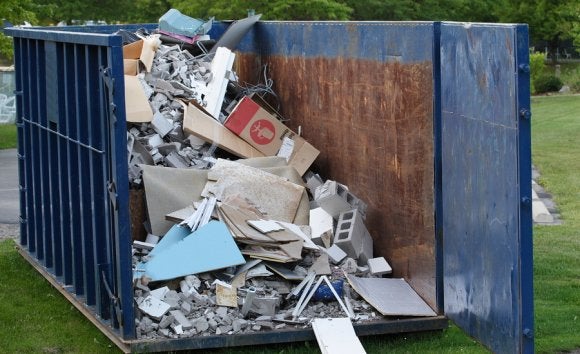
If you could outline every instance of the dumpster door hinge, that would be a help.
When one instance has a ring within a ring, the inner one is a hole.
[[[116,186],[114,182],[108,182],[107,184],[107,188],[109,193],[109,197],[110,199],[114,210],[117,210],[117,200],[118,196],[116,192]]]
[[[117,320],[120,326],[122,326],[123,322],[122,310],[120,304],[118,297],[114,295],[108,282],[104,271],[101,271],[101,278],[110,299],[114,307]]]
[[[111,69],[109,68],[101,67],[100,69],[101,77],[107,89],[106,96],[109,108],[109,117],[112,123],[116,123],[116,106],[114,102],[114,89],[115,79],[111,77]]]
[[[529,329],[530,328],[525,328],[523,331],[524,338],[525,337],[531,339],[535,336],[534,335],[533,330]]]

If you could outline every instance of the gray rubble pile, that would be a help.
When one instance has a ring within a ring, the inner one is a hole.
[[[332,180],[325,180],[308,169],[320,152],[281,124],[285,135],[275,139],[275,131],[281,117],[259,97],[252,99],[236,87],[237,75],[231,70],[235,54],[223,46],[195,55],[181,46],[161,41],[154,35],[143,40],[142,56],[129,59],[131,64],[139,60],[138,74],[129,80],[138,80],[137,90],[144,93],[145,102],[128,121],[127,143],[131,187],[144,189],[147,206],[147,238],[133,242],[134,295],[136,311],[137,338],[182,338],[194,336],[227,335],[293,328],[310,328],[314,319],[344,317],[356,322],[376,321],[388,316],[435,315],[402,279],[386,278],[392,271],[386,260],[373,254],[373,238],[364,223],[367,216],[367,205],[344,185]],[[267,126],[261,118],[248,135],[225,124],[241,104],[274,120]],[[265,141],[282,144],[265,152],[255,148]],[[400,298],[413,298],[414,303],[406,309],[398,309]],[[220,158],[222,154],[232,159],[232,154],[241,158],[236,161]],[[252,138],[262,139],[259,145],[251,144]],[[195,110],[195,119],[189,116],[188,108]],[[272,93],[271,84],[262,90]]]

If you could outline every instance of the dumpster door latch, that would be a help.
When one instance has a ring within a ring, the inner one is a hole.
[[[117,199],[116,186],[114,182],[108,182],[107,184],[107,188],[109,193],[109,197],[110,199],[114,210],[117,210]]]

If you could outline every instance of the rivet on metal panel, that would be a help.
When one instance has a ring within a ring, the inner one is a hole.
[[[521,199],[521,203],[524,205],[528,206],[531,205],[532,201],[533,200],[529,197],[522,197]]]
[[[530,339],[534,337],[534,334],[532,330],[528,328],[527,328],[523,330],[523,334],[526,338],[530,338]]]
[[[527,120],[531,119],[531,111],[530,111],[527,109],[521,109],[520,112],[520,117]]]
[[[519,71],[525,73],[529,73],[530,71],[530,66],[527,64],[520,64],[519,67]]]

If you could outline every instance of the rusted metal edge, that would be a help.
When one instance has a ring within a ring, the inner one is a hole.
[[[66,290],[66,289],[52,274],[25,250],[20,245],[16,245],[16,248],[19,254],[34,268],[57,290],[71,303],[92,323],[108,338],[124,353],[131,353],[131,347],[120,338],[110,327],[99,320],[94,313],[88,308],[73,294]]]

